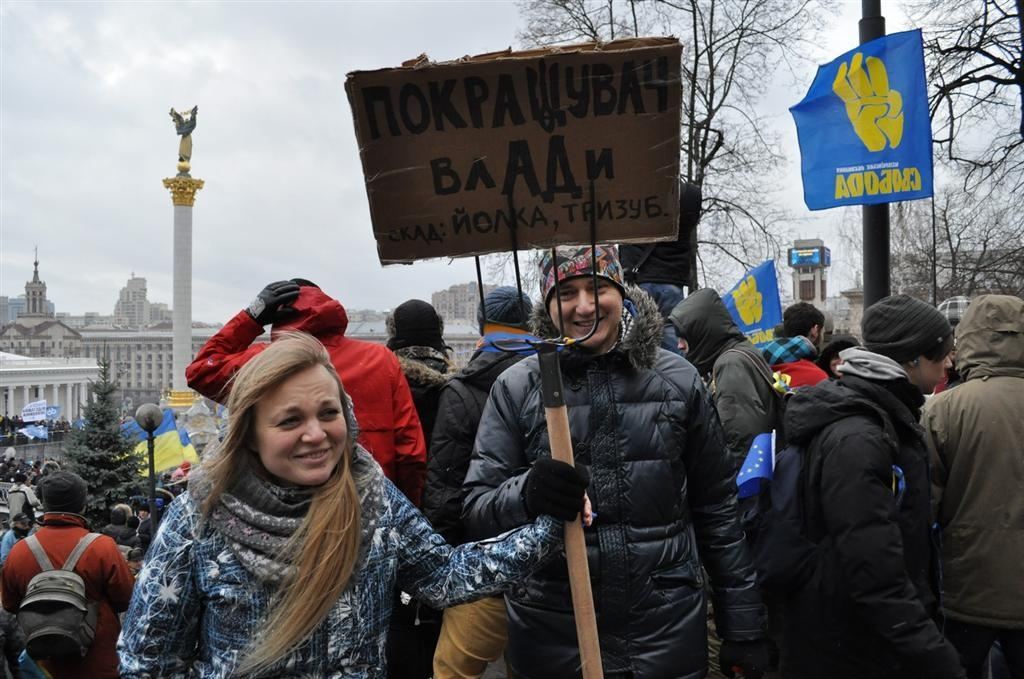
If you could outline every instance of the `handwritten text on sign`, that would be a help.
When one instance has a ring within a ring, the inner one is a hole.
[[[515,227],[518,247],[588,241],[592,214],[596,216],[598,241],[667,239],[675,236],[680,115],[679,44],[675,39],[645,39],[542,51],[488,55],[458,62],[350,74],[346,85],[353,111],[380,260],[386,263],[510,250]],[[595,189],[592,203],[589,188],[592,181]]]

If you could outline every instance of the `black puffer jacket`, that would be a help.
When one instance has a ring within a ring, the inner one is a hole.
[[[585,533],[605,673],[629,673],[636,679],[704,677],[707,667],[706,604],[701,563],[711,576],[718,629],[726,638],[745,641],[763,638],[763,610],[737,519],[735,491],[719,422],[697,372],[684,359],[659,347],[663,322],[652,300],[638,288],[626,289],[639,308],[631,334],[615,348],[602,356],[575,349],[562,352],[562,368],[570,429],[577,461],[590,467],[591,483],[587,491],[597,517]],[[537,357],[529,357],[503,373],[495,383],[481,421],[466,482],[465,518],[470,537],[492,536],[529,521],[522,493],[531,464],[540,456],[550,456]],[[579,660],[566,563],[561,558],[507,592],[509,612],[507,658],[514,673],[524,679],[569,678],[578,675]],[[539,307],[537,335],[554,336],[555,329]]]
[[[906,380],[883,382],[845,375],[838,381],[828,381],[796,391],[786,409],[786,431],[790,443],[806,447],[804,510],[807,534],[819,545],[815,566],[801,588],[787,599],[783,668],[787,677],[853,679],[896,677],[938,679],[964,677],[955,649],[944,640],[932,617],[937,610],[936,553],[931,543],[928,458],[917,419],[921,393]],[[905,488],[901,495],[893,464],[904,474]]]
[[[478,351],[462,371],[454,375],[440,393],[437,410],[437,416],[429,446],[431,452],[423,498],[423,512],[434,528],[453,546],[467,541],[462,521],[463,487],[479,422],[491,388],[500,374],[523,358],[520,354],[496,351]]]

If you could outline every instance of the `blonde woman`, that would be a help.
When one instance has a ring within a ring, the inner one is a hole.
[[[170,505],[140,573],[119,644],[122,677],[284,677],[299,676],[377,678],[386,676],[384,647],[395,584],[438,609],[501,591],[507,584],[535,570],[561,547],[560,526],[550,515],[493,540],[450,548],[385,476],[376,462],[356,442],[356,425],[349,400],[322,345],[310,336],[297,335],[276,341],[238,372],[229,400],[230,426],[219,452],[193,473],[190,489]],[[572,518],[583,504],[586,475],[567,466],[524,483],[523,495],[559,518]]]

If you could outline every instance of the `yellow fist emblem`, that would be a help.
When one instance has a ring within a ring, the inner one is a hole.
[[[887,142],[893,150],[898,147],[902,139],[904,119],[902,97],[898,91],[890,89],[885,65],[879,58],[869,56],[865,60],[860,52],[854,55],[849,66],[845,63],[841,64],[832,87],[833,91],[844,103],[848,117],[857,135],[869,151],[876,152],[883,150]]]
[[[751,325],[760,321],[763,313],[763,295],[758,291],[756,281],[753,276],[749,276],[740,283],[735,291],[731,293],[733,297],[737,310],[744,324]]]

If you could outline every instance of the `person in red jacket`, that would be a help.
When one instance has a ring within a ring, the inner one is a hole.
[[[808,302],[798,302],[786,308],[783,315],[782,336],[762,346],[762,354],[773,370],[781,373],[789,378],[789,385],[794,388],[813,385],[825,380],[829,377],[815,362],[822,337],[825,320],[824,313]]]
[[[116,645],[121,629],[118,613],[127,610],[135,580],[113,538],[100,535],[83,553],[74,569],[85,583],[86,596],[99,604],[95,636],[87,654],[82,659],[39,660],[38,664],[55,679],[76,679],[84,677],[102,679],[119,677]],[[89,533],[83,513],[87,499],[87,484],[78,475],[63,471],[50,473],[42,483],[43,526],[34,534],[54,567],[63,565],[82,537]],[[30,580],[42,571],[27,543],[23,539],[13,547],[0,576],[0,588],[4,610],[16,613],[24,597]]]
[[[265,343],[252,343],[262,334],[264,325],[272,324],[271,340],[290,330],[304,332],[317,338],[327,349],[346,390],[351,396],[360,431],[358,440],[380,464],[385,474],[414,504],[419,505],[426,474],[426,443],[409,387],[394,354],[384,346],[345,337],[348,321],[344,307],[311,282],[300,278],[268,284],[247,308],[242,310],[205,344],[185,372],[189,386],[199,393],[221,403],[227,402],[232,376],[249,360],[267,347]]]

